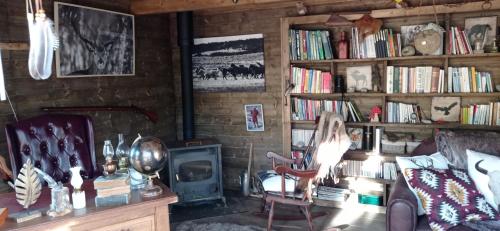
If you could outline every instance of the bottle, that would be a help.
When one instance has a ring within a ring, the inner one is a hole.
[[[118,137],[118,143],[115,154],[118,159],[118,164],[120,172],[121,171],[126,171],[128,167],[130,148],[126,143],[125,143],[123,134],[119,132]]]
[[[83,180],[80,174],[81,166],[71,167],[70,169],[72,177],[70,182],[73,187],[72,200],[74,209],[78,209],[85,208],[86,204],[85,191],[82,190],[81,187],[83,183]]]
[[[348,42],[346,38],[346,32],[344,31],[343,30],[340,34],[340,40],[338,43],[338,58],[341,59],[347,59],[348,57],[349,51],[349,47]]]

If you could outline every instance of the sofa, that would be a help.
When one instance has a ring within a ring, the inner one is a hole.
[[[466,149],[482,152],[498,156],[500,156],[500,133],[489,131],[469,131],[465,130],[459,131],[451,131],[447,130],[437,132],[434,139],[425,141],[413,151],[412,156],[423,155],[428,155],[439,151],[457,168],[467,169],[467,162]],[[386,214],[387,230],[394,231],[432,230],[431,229],[426,215],[417,216],[417,200],[409,188],[403,176],[400,174],[393,186],[388,200]],[[469,231],[477,229],[477,224],[470,223],[456,226],[450,229],[454,231]],[[492,222],[496,224],[487,221],[484,225],[496,225],[500,222]]]

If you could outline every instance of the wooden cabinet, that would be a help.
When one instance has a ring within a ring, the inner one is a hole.
[[[422,138],[431,137],[436,129],[500,130],[500,126],[478,125],[461,124],[460,122],[446,123],[420,123],[416,124],[402,123],[386,123],[385,106],[388,101],[395,101],[409,103],[418,103],[426,115],[430,120],[431,102],[433,97],[440,96],[453,96],[461,98],[462,105],[476,104],[483,104],[500,101],[500,92],[484,93],[447,93],[448,67],[473,66],[482,71],[491,73],[493,85],[500,84],[500,53],[491,53],[464,55],[451,55],[447,53],[449,44],[448,33],[444,33],[444,55],[354,59],[308,60],[290,60],[289,30],[329,30],[332,48],[340,38],[340,31],[349,31],[353,25],[335,26],[330,26],[326,24],[331,15],[315,15],[313,16],[289,17],[281,19],[281,62],[282,90],[283,153],[288,156],[293,151],[291,135],[293,129],[314,129],[314,120],[292,120],[292,99],[330,100],[343,100],[355,102],[363,114],[368,114],[373,106],[381,106],[383,111],[382,122],[375,123],[363,122],[347,122],[346,127],[361,127],[365,126],[384,127],[385,131],[404,132],[410,132],[418,135]],[[381,78],[379,84],[383,87],[378,92],[326,93],[290,93],[291,79],[290,72],[292,66],[329,72],[334,76],[339,74],[345,76],[347,67],[369,65],[378,67],[378,74]],[[464,29],[464,18],[480,17],[485,14],[481,3],[469,3],[458,6],[449,6],[445,5],[418,7],[406,9],[371,10],[371,16],[380,19],[384,22],[383,27],[400,31],[400,26],[437,22],[446,29],[456,25]],[[387,78],[386,70],[388,66],[414,67],[423,65],[440,67],[445,73],[445,93],[399,93],[387,94],[385,89]],[[361,151],[349,152],[343,157],[347,159],[364,160],[370,157]],[[361,18],[362,14],[338,12],[334,13],[352,21]],[[487,15],[497,15],[500,11],[500,2],[495,1]],[[384,201],[388,196],[389,188],[393,182],[384,180]],[[381,155],[384,160],[394,161],[395,155]]]
[[[112,225],[108,225],[104,227],[95,229],[92,230],[97,231],[151,231],[155,230],[155,220],[154,216],[146,216],[148,217],[144,217],[127,221],[126,222],[118,223]]]

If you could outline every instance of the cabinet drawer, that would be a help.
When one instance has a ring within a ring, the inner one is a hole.
[[[118,223],[109,225],[102,227],[94,227],[86,226],[85,228],[89,230],[98,231],[152,231],[156,229],[154,229],[155,221],[155,217],[153,216],[148,216],[140,218],[139,218]]]

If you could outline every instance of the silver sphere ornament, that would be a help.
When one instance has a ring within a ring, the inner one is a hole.
[[[143,137],[139,135],[136,139],[131,146],[130,151],[129,161],[131,166],[138,172],[148,176],[148,185],[141,190],[141,194],[145,197],[151,197],[160,195],[163,191],[160,186],[153,185],[152,177],[159,177],[158,172],[163,169],[166,163],[168,152],[166,145],[159,139],[151,136]]]

